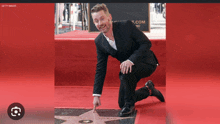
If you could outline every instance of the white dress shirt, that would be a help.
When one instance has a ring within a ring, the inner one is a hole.
[[[114,41],[109,39],[108,37],[103,34],[112,48],[115,48],[113,49],[117,50],[116,44],[114,39]]]

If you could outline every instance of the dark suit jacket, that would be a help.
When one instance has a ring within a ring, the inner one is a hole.
[[[150,49],[151,48],[151,44],[150,40],[146,37],[144,33],[137,28],[132,22],[128,20],[129,21],[115,22],[113,24],[113,32],[117,49],[117,50],[113,49],[108,42],[104,36],[103,33],[100,33],[95,40],[96,47],[97,51],[97,62],[95,78],[93,93],[94,94],[100,94],[102,93],[103,85],[106,73],[108,56],[110,55],[118,60],[122,63],[124,61],[128,59],[132,61],[135,65],[141,62],[154,65],[158,64],[158,63],[157,59],[154,54]]]

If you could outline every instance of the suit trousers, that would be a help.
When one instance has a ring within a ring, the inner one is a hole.
[[[144,78],[150,76],[156,69],[157,65],[153,65],[144,63],[139,63],[132,66],[132,72],[127,74],[122,74],[121,72],[119,73],[120,83],[119,93],[118,102],[120,108],[121,108],[126,104],[133,106],[134,106],[135,102],[139,101],[148,97],[149,95],[149,90],[145,86],[135,91],[138,81],[142,78]]]

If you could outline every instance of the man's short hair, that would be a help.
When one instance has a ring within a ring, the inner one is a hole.
[[[103,3],[101,4],[97,4],[94,6],[93,7],[91,10],[91,13],[98,12],[102,10],[104,11],[104,13],[108,15],[109,13],[107,6]]]

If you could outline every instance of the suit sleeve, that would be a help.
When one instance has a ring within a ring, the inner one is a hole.
[[[131,29],[131,34],[130,34],[132,38],[138,45],[139,46],[138,49],[137,48],[129,58],[129,60],[131,60],[134,64],[141,59],[142,59],[142,58],[144,54],[146,55],[149,51],[152,45],[150,41],[143,32],[136,27],[129,19],[127,22],[129,26],[128,25],[129,29],[130,31]]]
[[[97,54],[97,61],[96,70],[95,79],[94,83],[93,94],[102,94],[102,92],[104,81],[106,75],[107,63],[108,58],[108,54],[105,53],[101,50],[100,49],[98,45],[99,44],[96,44]]]

